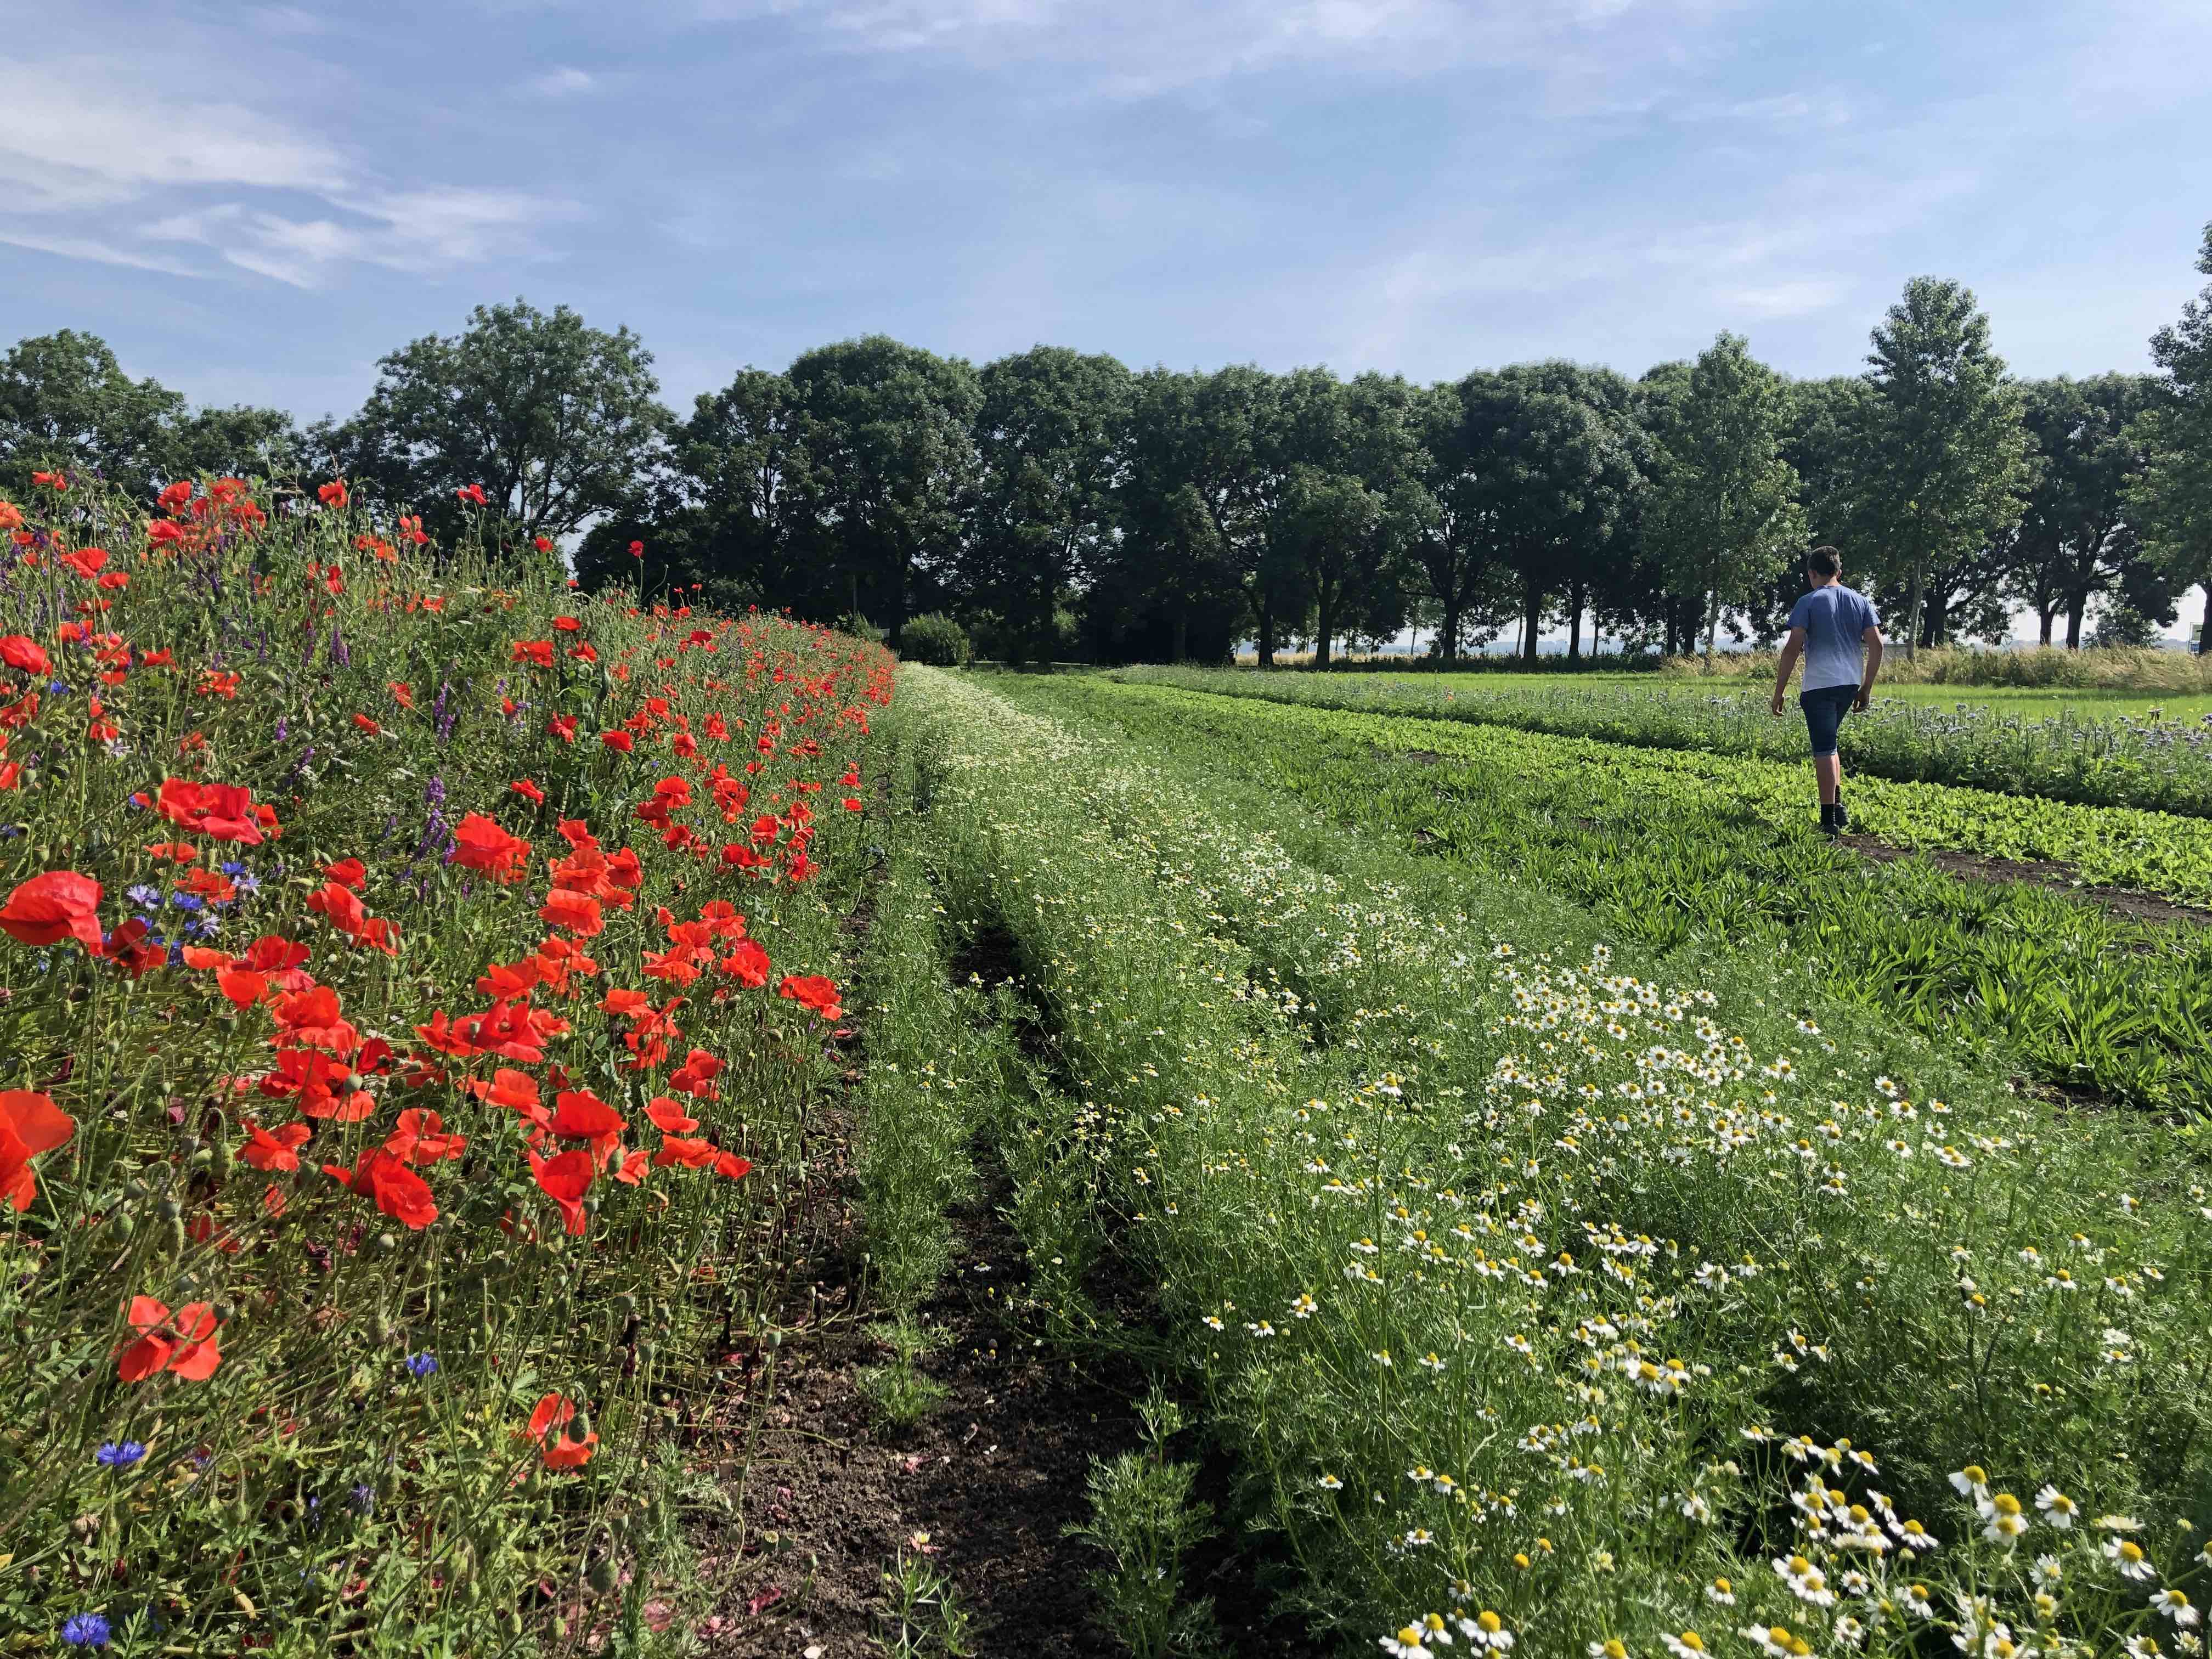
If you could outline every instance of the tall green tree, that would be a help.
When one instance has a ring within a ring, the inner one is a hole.
[[[21,340],[0,361],[0,486],[18,495],[27,487],[30,472],[56,466],[88,469],[115,482],[141,484],[154,481],[161,471],[163,443],[173,424],[185,414],[185,399],[151,379],[133,381],[125,374],[109,345],[95,335],[64,330]]]
[[[1234,503],[1237,483],[1250,460],[1249,428],[1225,434],[1213,422],[1209,375],[1153,368],[1133,377],[1129,416],[1121,438],[1115,532],[1099,550],[1085,605],[1095,648],[1103,659],[1164,656],[1173,662],[1224,655],[1248,623],[1249,607],[1237,552],[1222,534],[1224,521],[1242,526]]]
[[[455,491],[476,484],[520,538],[567,536],[597,514],[628,503],[638,478],[655,465],[672,418],[659,400],[651,355],[625,326],[611,333],[591,327],[566,306],[546,314],[519,299],[513,304],[477,307],[461,333],[419,338],[380,360],[378,381],[361,410],[343,425],[316,428],[310,441],[329,450],[349,476],[394,505],[411,507],[448,526],[456,513]]]
[[[2169,586],[2179,592],[2199,585],[2207,593],[2198,650],[2212,647],[2212,285],[2208,285],[2195,300],[2185,303],[2179,320],[2153,335],[2150,351],[2160,373],[2154,386],[2154,401],[2139,422],[2136,436],[2145,453],[2145,470],[2130,488],[2129,507],[2142,537],[2146,556],[2160,568]],[[2197,265],[2199,272],[2212,276],[2212,224],[2207,224]]]
[[[1797,477],[1780,451],[1789,414],[1787,395],[1779,377],[1752,357],[1743,337],[1723,331],[1683,374],[1647,376],[1651,429],[1656,441],[1644,532],[1675,590],[1700,596],[1705,654],[1713,653],[1723,611],[1747,605],[1805,544],[1805,519],[1797,498]]]
[[[1862,476],[1855,491],[1867,534],[1875,539],[1875,564],[1902,581],[1905,596],[1903,630],[1909,658],[1915,649],[1930,570],[2003,537],[2018,520],[2026,470],[2021,394],[1990,343],[1988,322],[1971,291],[1954,281],[1916,276],[1874,332],[1865,377],[1874,393],[1868,442],[1858,451]]]
[[[1577,617],[1604,572],[1603,560],[1642,478],[1638,464],[1641,441],[1629,412],[1626,383],[1573,364],[1554,362],[1471,374],[1459,384],[1466,453],[1470,459],[1469,505],[1487,540],[1487,555],[1509,572],[1518,592],[1522,654],[1534,661],[1544,618],[1554,602],[1564,599]]]
[[[1112,537],[1132,401],[1131,376],[1116,358],[1040,346],[987,364],[977,376],[981,399],[975,426],[978,466],[975,495],[960,561],[963,599],[999,618],[1015,649],[1030,657],[1057,655],[1056,619],[1062,600],[1095,580]]]
[[[2057,616],[2066,616],[2066,647],[2080,647],[2085,616],[2093,603],[2125,585],[2143,591],[2141,544],[2128,494],[2145,468],[2139,425],[2154,397],[2150,377],[2113,373],[2078,381],[2064,376],[2026,385],[2022,420],[2030,440],[2024,508],[2008,544],[2010,592],[2038,611],[2041,643],[2051,645]]]
[[[878,334],[802,353],[789,368],[794,432],[807,464],[803,488],[810,517],[837,576],[866,615],[895,633],[908,616],[931,608],[960,550],[965,503],[972,497],[979,467],[973,426],[982,404],[978,375],[970,365]]]

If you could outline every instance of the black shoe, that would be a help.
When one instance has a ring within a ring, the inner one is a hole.
[[[1833,826],[1836,831],[1840,833],[1848,828],[1850,820],[1847,810],[1839,799],[1833,805]]]
[[[1820,810],[1820,826],[1823,832],[1832,836],[1839,832],[1841,827],[1838,807],[1831,804],[1822,804]]]

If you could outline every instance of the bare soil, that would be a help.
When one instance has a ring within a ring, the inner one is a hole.
[[[2027,882],[2063,890],[2121,916],[2148,922],[2212,924],[2212,910],[2176,902],[2152,894],[2116,887],[2081,884],[2078,870],[2064,862],[2013,860],[1942,849],[1905,849],[1867,835],[1846,834],[1838,839],[1872,861],[1886,864],[1923,856],[1948,873],[1969,880]]]

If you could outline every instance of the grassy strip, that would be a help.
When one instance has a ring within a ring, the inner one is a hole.
[[[2057,802],[2212,817],[2212,726],[2128,720],[2077,720],[2069,712],[2034,721],[1961,703],[1948,708],[1893,696],[1844,722],[1838,748],[1848,770],[1875,779],[1954,787]],[[1767,690],[1674,688],[1655,684],[1488,688],[1376,678],[1146,666],[1118,672],[1117,678],[1303,706],[1422,716],[1656,749],[1768,760],[1803,773],[1805,730],[1793,706],[1779,722],[1771,716]],[[2070,815],[2027,811],[1990,802],[1972,815],[1997,822],[2007,841],[2094,845]],[[2212,830],[2197,824],[2191,871],[2212,881]],[[1887,795],[1893,816],[1910,819],[1919,794]],[[2030,855],[2074,860],[2074,853],[2051,851]]]
[[[1591,947],[1591,919],[1515,884],[1446,888],[1443,867],[1315,823],[1254,789],[1224,789],[1246,828],[1230,830],[1193,791],[1130,763],[1121,733],[1089,739],[940,676],[915,673],[905,694],[953,737],[938,811],[961,853],[949,907],[994,918],[1014,935],[1088,1109],[1107,1203],[1159,1279],[1183,1357],[1304,1578],[1313,1613],[1356,1630],[1434,1611],[1443,1626],[1488,1607],[1534,1652],[1572,1656],[1610,1638],[1646,1653],[1703,1624],[1708,1650],[1757,1650],[1737,1621],[1900,1652],[1922,1630],[1905,1578],[1935,1586],[1936,1626],[1960,1624],[1943,1585],[1972,1581],[2010,1613],[2031,1594],[2021,1558],[1982,1547],[1972,1521],[1929,1515],[1948,1547],[1925,1562],[1854,1547],[1780,1498],[1806,1471],[1873,1506],[1863,1449],[1899,1498],[1941,1502],[1948,1471],[1974,1459],[2030,1495],[2043,1478],[2170,1528],[2203,1478],[2205,1226],[2157,1143],[2118,1127],[2060,1121],[1822,997],[1805,977],[1723,958],[1707,983],[1674,984]],[[2109,1648],[2147,1616],[2098,1548],[2039,1522],[2084,1584],[2058,1616],[2081,1638]],[[1767,1547],[1866,1576],[1868,1593],[1817,1607],[1763,1559]],[[2169,1573],[2186,1562],[2171,1532],[2146,1534]],[[1822,1446],[1781,1448],[1765,1425],[1808,1429]],[[1736,1605],[1718,1613],[1701,1589],[1728,1578]],[[1292,857],[1267,824],[1337,868]],[[1390,1639],[1425,1651],[1419,1623]]]
[[[1643,755],[1615,746],[1413,719],[1289,708],[1158,687],[1072,678],[1008,682],[1007,694],[1036,707],[1073,711],[1111,724],[1133,743],[1295,794],[1316,807],[1492,870],[1532,880],[1595,909],[1617,933],[1668,951],[1689,945],[1790,953],[1819,963],[1838,994],[1881,1009],[1948,1042],[1996,1046],[2045,1081],[2122,1101],[2202,1111],[2212,1100],[2212,929],[2141,925],[2031,884],[1961,881],[1920,863],[1878,866],[1795,822],[1777,825],[1759,788],[1731,775],[1753,763]]]

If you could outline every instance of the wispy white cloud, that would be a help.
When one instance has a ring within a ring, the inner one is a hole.
[[[1627,80],[1638,64],[1647,75],[1687,52],[1690,30],[1750,0],[1129,0],[1108,9],[1081,0],[695,0],[700,15],[710,21],[748,21],[774,15],[833,45],[883,54],[940,54],[986,68],[1026,63],[1060,66],[1061,79],[1042,89],[1141,97],[1277,70],[1316,69],[1345,78],[1381,74],[1424,76],[1470,67],[1527,70],[1555,86]]]
[[[204,246],[240,268],[302,289],[322,287],[339,267],[360,263],[422,276],[495,258],[542,258],[549,256],[537,235],[546,225],[580,216],[577,205],[514,192],[462,189],[439,189],[355,197],[335,201],[341,213],[301,219],[231,202],[163,218],[145,227],[149,240]]]
[[[36,66],[12,87],[10,118],[0,127],[0,210],[18,222],[0,240],[54,254],[180,275],[209,274],[176,256],[175,247],[204,246],[230,265],[298,287],[321,287],[346,266],[363,264],[423,275],[492,259],[544,258],[539,231],[580,215],[574,202],[517,191],[434,184],[395,190],[339,145],[237,102],[176,102],[132,80],[126,66],[83,60]]]
[[[587,71],[573,66],[561,66],[535,77],[527,83],[526,90],[538,96],[548,98],[562,98],[575,96],[592,91],[598,84],[596,78]]]

